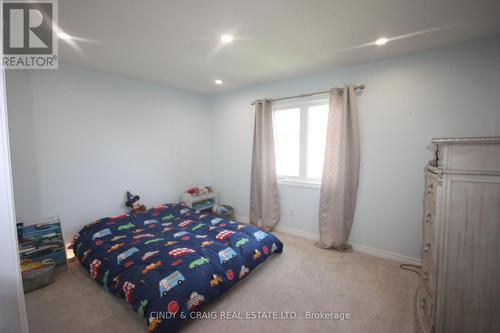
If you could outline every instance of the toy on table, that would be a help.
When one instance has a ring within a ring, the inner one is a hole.
[[[209,193],[209,188],[204,186],[197,185],[193,185],[189,187],[185,192],[191,195],[192,196],[199,196],[204,195]]]
[[[138,195],[134,195],[130,192],[128,191],[126,192],[127,198],[127,200],[125,204],[127,207],[131,208],[131,213],[142,213],[146,211],[147,210],[145,206],[140,202],[140,198]]]

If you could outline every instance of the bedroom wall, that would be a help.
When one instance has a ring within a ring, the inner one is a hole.
[[[500,82],[498,85],[497,100],[497,130],[496,135],[499,136],[500,136]],[[500,81],[500,77],[499,76],[498,81]]]
[[[61,216],[66,242],[85,224],[94,219],[124,212],[125,190],[139,194],[147,206],[176,200],[184,188],[193,183],[209,183],[210,179],[210,115],[206,109],[206,97],[202,95],[84,69],[64,64],[57,70],[7,71],[7,93],[16,212],[18,221],[29,221],[55,215]]]
[[[240,217],[247,218],[249,213],[250,169],[254,114],[250,101],[263,97],[277,97],[324,90],[347,83],[364,83],[367,87],[359,99],[359,109],[362,147],[360,182],[357,207],[350,242],[413,258],[420,258],[422,201],[424,165],[433,157],[429,141],[433,137],[460,136],[492,136],[497,130],[497,118],[500,70],[500,38],[443,48],[305,76],[267,83],[210,97],[214,136],[213,171],[214,186],[218,189],[221,201],[235,206]],[[279,185],[282,215],[279,227],[290,228],[314,235],[318,233],[319,189],[294,187]]]

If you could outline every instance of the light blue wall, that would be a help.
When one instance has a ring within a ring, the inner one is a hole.
[[[210,150],[211,144],[210,115],[207,111],[206,99],[204,95],[88,70],[64,64],[57,70],[8,71],[7,76],[7,94],[16,212],[18,221],[30,221],[54,215],[60,215],[66,240],[70,241],[72,237],[81,227],[94,219],[117,214],[124,211],[125,190],[129,190],[139,195],[147,206],[178,200],[181,192],[189,185],[195,183],[210,183]]]
[[[492,39],[433,50],[340,69],[263,84],[210,97],[209,102],[212,115],[214,142],[212,165],[214,185],[219,191],[221,201],[235,206],[239,216],[249,216],[250,171],[254,113],[250,104],[252,100],[264,97],[279,97],[324,90],[347,83],[366,84],[367,88],[359,99],[359,107],[362,149],[362,158],[357,210],[350,240],[354,243],[381,249],[416,258],[420,257],[423,180],[423,167],[433,157],[429,141],[433,137],[460,136],[487,136],[496,134],[500,72],[500,39]],[[314,233],[318,233],[318,189],[298,188],[280,186],[282,217],[280,225]],[[294,212],[293,217],[288,213],[291,208]]]

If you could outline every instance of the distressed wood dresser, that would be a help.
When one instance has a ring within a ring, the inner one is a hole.
[[[447,138],[431,140],[435,147],[435,158],[426,166],[425,177],[421,283],[415,295],[415,311],[417,331],[424,332],[468,332],[500,332],[500,137],[484,137],[482,138]]]

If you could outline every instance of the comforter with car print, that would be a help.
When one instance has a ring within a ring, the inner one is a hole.
[[[75,254],[81,264],[89,273],[91,277],[109,292],[124,298],[140,315],[146,318],[149,332],[176,332],[183,319],[194,318],[193,314],[229,289],[275,252],[282,252],[283,244],[276,236],[262,231],[253,226],[218,218],[208,214],[197,212],[180,204],[165,204],[141,213],[103,218],[84,227],[75,237],[73,244]]]

